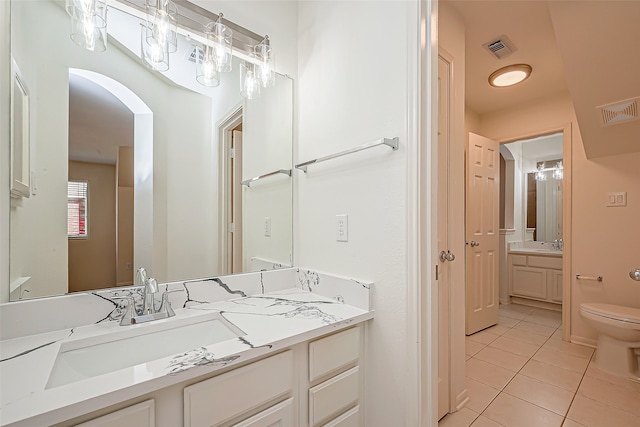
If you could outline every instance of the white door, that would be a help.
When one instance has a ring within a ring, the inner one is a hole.
[[[234,153],[232,160],[231,172],[232,176],[232,188],[231,190],[232,200],[231,204],[232,208],[231,218],[234,225],[231,242],[232,269],[231,273],[241,273],[243,269],[242,240],[243,242],[242,231],[243,227],[242,220],[242,202],[243,194],[242,183],[242,131],[234,130],[232,133],[232,141]]]
[[[449,207],[449,153],[450,131],[449,125],[450,75],[450,64],[443,58],[439,56],[438,81],[438,229],[438,252],[442,252],[449,257],[449,236],[448,229]],[[446,258],[441,258],[438,267],[438,388],[438,418],[440,419],[448,413],[450,404],[449,400],[450,396],[449,353],[450,349],[449,336],[449,293],[450,261]]]
[[[468,335],[496,324],[498,320],[498,300],[499,284],[498,279],[499,225],[499,144],[495,141],[470,132],[467,150],[466,222],[466,239],[467,243],[466,266],[466,334]]]

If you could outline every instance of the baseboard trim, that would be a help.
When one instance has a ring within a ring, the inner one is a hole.
[[[524,298],[513,296],[511,296],[511,302],[516,304],[545,309],[562,312],[562,305],[558,304]]]
[[[456,397],[456,402],[455,411],[458,411],[465,407],[466,405],[469,401],[468,392],[466,388]]]
[[[573,335],[571,335],[570,338],[571,343],[577,344],[593,348],[597,348],[597,341],[598,340],[589,338]]]

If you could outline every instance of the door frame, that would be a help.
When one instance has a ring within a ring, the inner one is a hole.
[[[229,230],[228,225],[231,221],[231,193],[229,189],[231,181],[231,173],[229,153],[232,143],[232,132],[243,120],[243,105],[239,104],[230,110],[230,112],[217,124],[218,148],[218,164],[219,168],[218,179],[218,198],[219,202],[218,209],[218,263],[220,275],[231,274],[232,270],[230,251],[232,239]]]
[[[562,268],[563,276],[562,281],[563,285],[562,318],[562,336],[564,341],[570,341],[571,321],[571,292],[572,274],[571,270],[572,248],[571,242],[572,230],[571,220],[572,214],[572,125],[570,122],[561,126],[550,128],[536,132],[532,132],[517,136],[504,139],[498,141],[501,145],[521,140],[529,139],[559,133],[563,133],[563,158],[562,209],[563,242],[569,242],[563,247]]]

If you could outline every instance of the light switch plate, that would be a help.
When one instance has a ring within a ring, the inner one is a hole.
[[[271,235],[271,217],[265,217],[264,220],[264,236],[266,237],[270,237]]]
[[[348,242],[348,215],[344,214],[342,215],[336,215],[336,240],[340,242]]]
[[[627,192],[610,192],[607,196],[607,207],[622,207],[627,205]]]

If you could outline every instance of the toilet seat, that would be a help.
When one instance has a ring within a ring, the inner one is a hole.
[[[599,316],[622,322],[634,324],[640,326],[640,308],[636,308],[616,305],[597,303],[583,303],[580,307],[581,310],[592,315]]]

